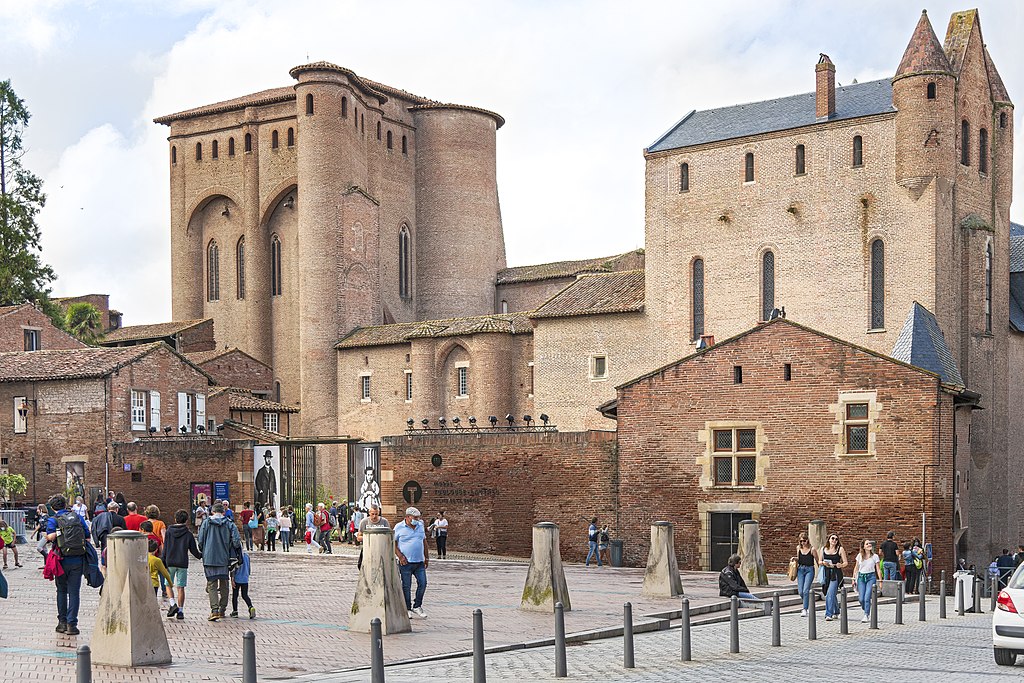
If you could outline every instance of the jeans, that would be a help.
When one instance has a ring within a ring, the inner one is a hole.
[[[798,593],[803,599],[803,608],[805,611],[810,609],[810,598],[814,577],[814,567],[810,566],[798,566],[797,579]]]
[[[332,554],[332,549],[330,537],[331,537],[332,529],[326,529],[318,532],[319,536],[319,541],[320,545],[324,547],[324,552],[327,553]]]
[[[253,605],[248,594],[248,583],[236,584],[233,587],[231,600],[232,602],[232,611],[237,613],[238,609],[238,599],[240,592],[244,602],[249,609],[252,609]]]
[[[834,579],[829,582],[826,592],[826,608],[825,613],[826,617],[833,617],[838,615],[839,611],[838,593],[839,587],[839,579]]]
[[[877,575],[874,573],[859,573],[857,583],[859,600],[865,616],[870,616],[870,607],[872,592],[877,581]]]
[[[741,591],[737,594],[737,598],[743,600],[754,600],[759,601],[760,599],[756,596],[748,592]]]
[[[439,533],[436,539],[436,543],[438,555],[442,558],[446,557],[446,551],[447,533]]]
[[[589,566],[592,557],[596,558],[598,566],[602,566],[602,562],[598,550],[598,541],[589,541],[589,551],[585,563],[586,566]]]
[[[65,573],[61,576],[56,577],[58,622],[76,626],[78,622],[78,614],[80,603],[80,592],[84,569],[84,562],[61,562]]]
[[[405,602],[408,610],[421,607],[427,583],[426,571],[424,562],[409,562],[404,565],[399,565]],[[411,598],[412,576],[416,577],[417,586],[415,596],[415,602]]]
[[[883,564],[883,580],[898,580],[901,578],[898,571],[898,563],[886,561]]]
[[[289,552],[290,546],[290,539],[291,529],[280,529],[280,538],[283,552]]]
[[[248,526],[246,523],[243,527],[243,532],[245,545],[247,550],[251,552],[253,548],[253,529]]]
[[[207,591],[211,609],[211,613],[216,613],[223,616],[226,612],[226,608],[229,600],[229,589],[230,583],[228,577],[213,579],[207,579]]]
[[[918,579],[920,570],[919,570],[911,564],[905,567],[905,594],[909,595],[918,593]]]

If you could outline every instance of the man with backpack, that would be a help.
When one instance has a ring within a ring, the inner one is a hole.
[[[67,509],[67,500],[61,495],[55,495],[49,502],[49,506],[55,514],[47,519],[46,540],[52,543],[62,558],[60,562],[63,574],[56,577],[58,621],[56,632],[77,635],[81,632],[77,627],[81,585],[85,567],[86,553],[86,545],[89,534],[85,520],[72,510]]]
[[[319,503],[316,513],[314,515],[314,524],[317,528],[319,533],[319,537],[318,541],[322,547],[322,551],[327,554],[332,554],[331,540],[330,540],[332,525],[330,515],[324,503]]]

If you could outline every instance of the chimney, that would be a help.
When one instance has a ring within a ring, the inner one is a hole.
[[[816,66],[816,117],[819,121],[828,119],[835,116],[835,66],[826,54],[821,53],[819,61]]]

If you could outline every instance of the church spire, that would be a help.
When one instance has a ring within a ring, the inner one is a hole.
[[[893,80],[915,75],[930,73],[952,74],[952,70],[942,45],[939,41],[927,16],[927,11],[923,11]]]

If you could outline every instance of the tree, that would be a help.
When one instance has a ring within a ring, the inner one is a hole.
[[[21,303],[25,301],[35,302],[46,308],[50,291],[49,284],[55,277],[53,270],[42,262],[40,256],[40,231],[35,219],[45,203],[45,195],[42,191],[42,180],[21,164],[24,153],[22,137],[30,115],[23,102],[13,90],[9,80],[0,82],[0,305]]]
[[[28,484],[26,479],[23,475],[17,474],[2,474],[0,477],[0,500],[4,504],[13,503],[16,496],[22,494],[27,490]]]
[[[102,323],[100,311],[93,304],[86,302],[76,302],[69,305],[65,313],[63,329],[86,344],[94,345],[97,341],[102,330]]]

